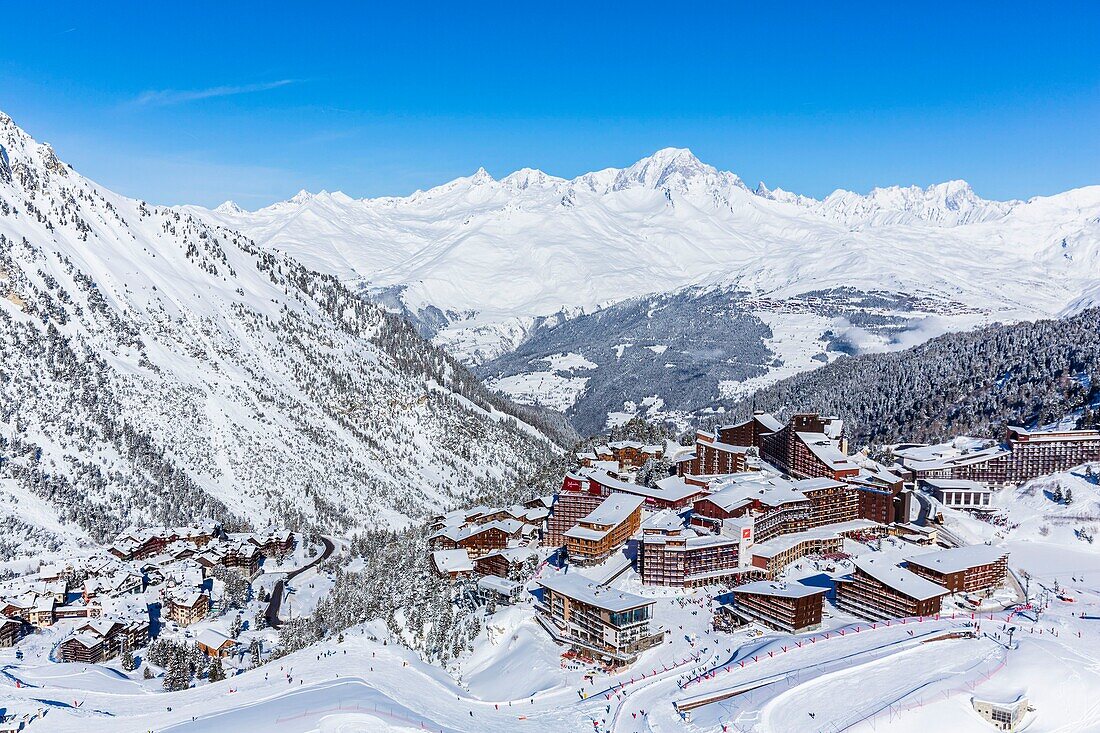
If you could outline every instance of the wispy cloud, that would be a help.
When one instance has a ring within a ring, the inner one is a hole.
[[[143,92],[133,100],[134,104],[144,106],[161,106],[179,104],[213,98],[239,95],[267,91],[295,83],[294,79],[283,79],[275,81],[253,84],[232,86],[228,85],[195,90],[151,90]]]

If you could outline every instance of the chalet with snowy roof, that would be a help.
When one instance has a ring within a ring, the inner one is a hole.
[[[483,525],[479,524],[465,525],[458,527],[445,527],[429,538],[429,546],[440,549],[459,549],[467,551],[472,557],[478,557],[508,547],[510,542],[523,536],[524,523],[511,519],[492,521]]]
[[[229,656],[238,645],[238,641],[214,629],[204,629],[196,635],[196,644],[200,651],[209,657],[223,658]]]
[[[953,548],[908,558],[906,564],[910,571],[948,589],[952,593],[990,591],[1004,584],[1008,570],[1008,553],[1003,549],[987,545],[973,545]]]
[[[643,467],[649,460],[660,460],[664,455],[664,444],[646,444],[638,441],[624,440],[611,442],[577,454],[578,459],[584,467],[593,467],[597,464],[613,465],[616,471],[630,471]]]
[[[9,647],[13,646],[22,638],[24,631],[24,625],[21,620],[4,616],[0,616],[0,647]]]
[[[590,564],[602,562],[620,547],[639,529],[644,499],[639,496],[615,493],[608,497],[594,510],[578,521],[577,525],[564,533],[567,551],[571,562],[578,564]]]
[[[826,588],[794,582],[781,582],[766,580],[744,584],[733,589],[732,594],[733,600],[729,610],[749,622],[757,622],[774,629],[790,633],[798,633],[817,628],[821,625]]]
[[[612,664],[627,664],[633,662],[641,652],[664,641],[664,633],[652,633],[650,626],[655,600],[615,590],[601,588],[582,576],[572,573],[560,573],[537,580],[543,594],[537,606],[540,621],[556,641]]]
[[[8,617],[17,619],[25,623],[30,624],[30,610],[34,607],[36,599],[32,594],[13,598],[5,599],[0,605],[0,617]]]
[[[55,620],[82,619],[96,619],[102,617],[103,612],[102,605],[94,601],[87,603],[78,603],[55,606],[54,613]]]
[[[248,542],[229,542],[222,549],[222,561],[225,567],[236,570],[251,580],[260,574],[260,563],[262,556],[259,547]]]
[[[100,576],[96,575],[90,577],[85,580],[82,591],[82,599],[86,603],[100,597],[116,598],[120,596],[139,593],[143,590],[144,582],[142,575],[132,571],[120,570],[108,575]]]
[[[278,530],[273,529],[260,533],[251,533],[248,538],[248,542],[257,547],[264,557],[283,557],[292,551],[296,545],[293,533],[287,530]]]
[[[948,589],[880,557],[858,557],[853,560],[855,568],[850,578],[838,580],[836,588],[836,603],[839,608],[859,617],[874,621],[889,619],[934,615],[940,611],[943,597],[951,593]]]
[[[39,582],[34,584],[33,591],[37,596],[52,596],[57,604],[64,604],[67,598],[68,588],[68,582],[62,578],[54,581],[44,582]]]
[[[181,626],[187,626],[205,618],[210,608],[209,596],[205,593],[196,591],[180,594],[170,593],[165,597],[166,616]]]
[[[537,562],[539,554],[535,548],[521,546],[501,549],[484,555],[473,560],[475,572],[480,575],[493,575],[507,578],[517,576],[524,568]]]
[[[102,639],[91,634],[76,634],[65,639],[59,646],[59,655],[62,662],[72,663],[97,664],[104,660],[104,647]]]
[[[216,539],[218,528],[214,523],[197,527],[130,529],[122,532],[108,548],[108,552],[122,560],[139,560],[162,554],[169,545],[181,541],[194,547],[201,547]]]
[[[439,574],[452,580],[469,577],[474,574],[474,564],[467,550],[459,548],[433,551],[431,555],[433,566]]]
[[[51,596],[44,596],[36,599],[33,604],[26,611],[28,622],[37,628],[45,628],[53,625],[55,619],[54,610],[57,605],[56,599]]]
[[[76,636],[84,636],[96,639],[100,642],[99,650],[101,660],[114,658],[121,653],[127,642],[126,626],[118,620],[103,618],[99,618],[86,621],[75,628]]]
[[[507,605],[514,603],[521,597],[523,590],[523,584],[509,579],[494,575],[485,575],[479,578],[475,586],[475,591],[479,602],[483,604],[496,603]]]

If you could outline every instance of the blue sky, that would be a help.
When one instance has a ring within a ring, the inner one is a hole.
[[[1053,11],[1041,3],[953,4],[819,3],[638,3],[398,3],[396,8],[366,4],[190,3],[22,3],[4,8],[5,40],[0,52],[0,108],[85,174],[116,190],[159,203],[216,204],[230,197],[251,208],[292,196],[299,188],[341,190],[353,196],[406,194],[485,167],[499,177],[526,165],[564,176],[630,163],[664,146],[689,147],[704,161],[766,184],[820,197],[840,186],[864,192],[875,185],[922,184],[964,177],[986,198],[1024,198],[1100,182],[1100,3],[1063,4]]]

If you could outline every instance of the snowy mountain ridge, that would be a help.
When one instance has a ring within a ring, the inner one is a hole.
[[[560,407],[582,397],[597,384],[576,374],[549,373],[537,363],[559,353],[576,353],[600,365],[609,380],[621,357],[604,364],[595,351],[607,352],[608,321],[581,320],[566,339],[548,332],[564,323],[640,297],[675,305],[677,313],[664,324],[682,323],[699,292],[728,292],[729,306],[763,319],[750,330],[768,341],[750,368],[727,369],[742,357],[723,351],[707,368],[710,399],[741,394],[849,352],[900,348],[938,334],[995,321],[1019,321],[1076,312],[1091,301],[1100,277],[1100,185],[1020,202],[982,200],[964,180],[925,187],[884,187],[864,195],[838,190],[821,201],[761,184],[750,190],[739,176],[708,166],[686,149],[667,148],[624,168],[608,168],[567,180],[526,168],[497,180],[483,170],[407,197],[354,199],[339,193],[304,194],[253,212],[211,211],[191,206],[180,209],[250,236],[266,249],[285,252],[316,270],[333,274],[414,321],[423,333],[467,363],[487,367],[481,374],[515,399]],[[692,361],[686,376],[701,368],[696,354],[649,351],[651,378]],[[655,349],[672,343],[636,321],[624,344],[642,333]],[[656,391],[622,396],[629,403],[669,399]],[[528,364],[497,362],[512,353],[522,353]],[[719,319],[706,319],[717,335],[727,331]],[[536,354],[533,346],[542,336],[548,351]],[[588,427],[601,421],[591,414],[579,423]]]
[[[0,113],[0,353],[0,513],[10,531],[0,546],[0,556],[89,539],[102,540],[128,524],[183,524],[212,518],[235,525],[345,528],[402,525],[430,509],[510,489],[554,449],[538,430],[517,420],[538,418],[488,392],[465,369],[416,335],[402,320],[286,256],[260,249],[251,240],[183,213],[121,196],[88,181]]]

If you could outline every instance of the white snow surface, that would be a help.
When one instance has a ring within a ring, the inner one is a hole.
[[[484,171],[405,197],[354,199],[340,193],[306,193],[251,213],[224,205],[215,210],[182,207],[206,219],[246,233],[264,246],[287,252],[313,268],[378,288],[404,286],[403,299],[412,312],[431,304],[449,314],[450,325],[436,338],[461,357],[482,359],[510,349],[533,317],[594,308],[630,297],[694,285],[725,285],[778,299],[833,286],[906,293],[963,304],[1004,320],[1051,316],[1086,304],[1100,274],[1100,185],[1025,201],[984,201],[963,180],[922,187],[877,188],[866,195],[840,190],[820,201],[764,187],[749,190],[736,174],[715,170],[684,149],[668,148],[623,169],[608,168],[567,180],[526,169],[497,181]]]

